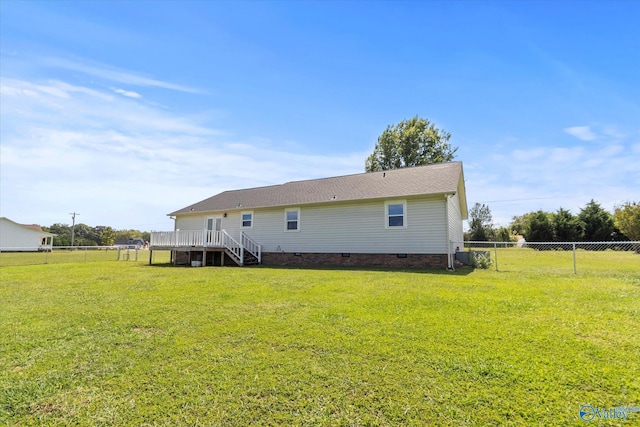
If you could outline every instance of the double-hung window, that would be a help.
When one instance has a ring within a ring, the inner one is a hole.
[[[385,209],[386,213],[385,218],[385,228],[405,228],[407,224],[406,223],[406,201],[395,201],[391,202],[385,202]]]
[[[242,228],[251,228],[253,224],[253,212],[243,212],[241,213],[242,223]]]
[[[294,209],[285,209],[285,231],[299,231],[300,227],[300,211],[299,207]]]

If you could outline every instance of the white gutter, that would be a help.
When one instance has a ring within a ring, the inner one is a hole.
[[[453,269],[452,257],[451,252],[450,232],[449,215],[449,199],[456,193],[444,194],[445,200],[445,209],[446,231],[446,237],[447,257],[448,269]]]

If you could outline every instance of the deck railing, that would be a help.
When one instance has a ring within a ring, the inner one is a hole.
[[[162,232],[151,232],[150,239],[150,249],[163,248],[190,247],[211,247],[226,248],[237,260],[242,266],[244,259],[244,248],[242,244],[237,241],[225,231],[204,230],[202,231],[184,231]],[[259,251],[259,245],[249,239],[246,241],[252,245],[257,245]],[[246,249],[253,253],[254,248],[252,249]]]
[[[204,246],[204,231],[175,231],[173,232],[151,232],[150,239],[150,248],[157,247],[200,246]]]

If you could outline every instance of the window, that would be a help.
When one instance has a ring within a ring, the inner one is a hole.
[[[389,202],[385,203],[386,215],[386,221],[385,228],[406,228],[406,202],[401,201],[399,202]]]
[[[216,217],[208,217],[206,220],[206,225],[205,223],[206,230],[213,231],[221,231],[222,229],[222,217],[218,216]]]
[[[253,223],[252,218],[253,220],[253,212],[242,212],[241,215],[242,223],[242,227],[245,228],[251,228]]]
[[[299,209],[286,209],[285,212],[285,231],[299,231],[299,227],[300,211]]]

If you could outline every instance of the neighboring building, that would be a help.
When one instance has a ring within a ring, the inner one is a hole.
[[[222,265],[230,259],[240,265],[258,261],[268,265],[378,266],[399,267],[452,267],[454,249],[451,242],[463,242],[463,220],[467,219],[467,207],[462,162],[453,162],[385,171],[311,180],[290,182],[280,185],[227,191],[169,214],[175,218],[175,230],[171,232],[152,232],[150,249],[171,249],[173,262],[211,265]]]
[[[51,250],[52,248],[54,234],[43,231],[39,225],[25,225],[19,224],[5,217],[0,217],[0,251],[5,252],[26,252]]]
[[[145,248],[145,244],[144,240],[140,239],[125,239],[121,240],[117,240],[114,244],[114,246],[129,249],[141,249]]]

